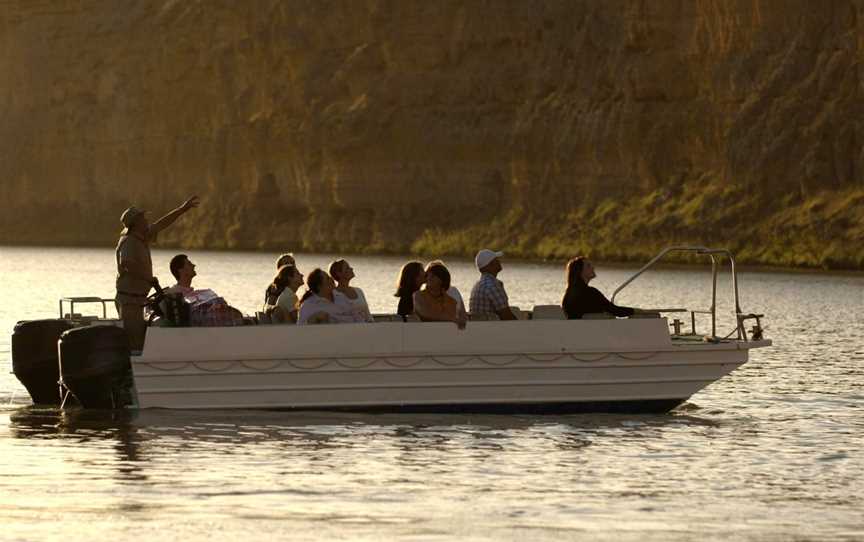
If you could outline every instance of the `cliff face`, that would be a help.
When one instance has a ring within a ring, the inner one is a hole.
[[[117,239],[119,213],[131,202],[160,214],[197,192],[203,205],[166,234],[162,241],[189,247],[471,253],[483,242],[522,256],[563,257],[586,252],[596,258],[641,259],[672,241],[726,245],[751,263],[864,268],[864,104],[864,0],[809,0],[525,1],[275,0],[146,1],[120,4],[113,0],[18,0],[0,7],[0,183],[0,243],[111,244]]]

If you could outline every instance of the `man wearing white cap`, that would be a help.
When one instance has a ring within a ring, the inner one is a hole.
[[[503,252],[498,252],[487,249],[481,249],[475,257],[475,264],[481,275],[480,279],[472,288],[469,304],[471,314],[491,316],[497,316],[502,320],[515,320],[516,318],[509,306],[509,301],[502,282],[496,278],[502,267],[499,258],[503,256]]]
[[[152,270],[152,263],[149,244],[155,239],[157,234],[168,227],[180,216],[199,204],[198,197],[194,196],[152,224],[148,221],[145,212],[135,207],[127,208],[121,216],[121,222],[124,226],[116,250],[117,277],[116,282],[116,303],[118,312],[130,339],[131,350],[143,350],[146,327],[143,316],[143,310],[148,293],[155,281]]]

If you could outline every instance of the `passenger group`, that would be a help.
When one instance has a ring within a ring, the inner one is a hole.
[[[356,273],[344,258],[331,263],[327,272],[319,268],[313,269],[306,281],[307,290],[299,300],[296,293],[303,283],[303,274],[299,272],[292,254],[283,254],[277,261],[277,274],[266,290],[262,313],[272,323],[290,323],[305,324],[375,322],[362,289],[349,286]],[[469,319],[461,293],[451,282],[451,274],[443,262],[435,260],[425,266],[417,260],[403,264],[398,277],[395,295],[398,299],[396,313],[403,321],[452,322],[464,329]],[[483,248],[475,257],[475,266],[481,275],[471,290],[469,306],[471,320],[517,320],[519,309],[511,306],[503,282],[496,277],[503,268],[501,261],[502,253]],[[568,319],[580,319],[588,313],[602,313],[626,318],[642,310],[614,305],[598,290],[587,285],[596,275],[592,263],[581,256],[568,261],[566,268],[567,288],[560,306]],[[190,286],[183,277],[194,273],[194,265],[188,262],[182,268],[178,286]],[[175,265],[172,259],[172,272]]]
[[[503,267],[500,261],[504,253],[483,249],[476,253],[474,264],[480,276],[471,289],[467,311],[460,291],[451,284],[451,275],[444,263],[436,259],[425,266],[419,261],[406,262],[399,273],[395,295],[398,299],[396,314],[405,321],[452,322],[463,329],[470,320],[511,320],[519,319],[519,310],[511,306],[503,282],[497,278]],[[363,290],[350,285],[356,274],[348,261],[341,259],[332,262],[327,271],[316,267],[305,279],[306,289],[300,298],[297,293],[305,281],[292,254],[283,254],[277,259],[275,276],[265,290],[260,317],[276,324],[301,324],[374,322]],[[122,213],[121,220],[124,227],[116,250],[118,312],[129,332],[133,350],[142,348],[146,326],[142,315],[149,289],[158,283],[153,276],[149,245],[159,232],[169,226],[181,215],[198,206],[198,197],[193,197],[151,225],[144,212],[132,207]],[[592,263],[581,256],[568,261],[566,268],[566,291],[560,305],[568,319],[579,319],[590,313],[604,313],[621,317],[643,312],[638,309],[616,306],[588,283],[596,276]],[[188,300],[197,296],[207,304],[219,299],[225,305],[221,310],[231,323],[243,316],[209,290],[195,290],[191,283],[196,274],[196,267],[185,254],[179,254],[170,261],[170,271],[178,282],[166,292],[179,294]],[[218,310],[214,320],[220,321]]]

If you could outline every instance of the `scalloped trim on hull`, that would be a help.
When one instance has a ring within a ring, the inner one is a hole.
[[[393,323],[314,326],[254,326],[234,328],[150,328],[143,355],[131,358],[138,406],[189,409],[324,409],[409,412],[666,412],[747,361],[749,349],[770,345],[770,341],[723,341],[716,343],[671,340],[666,319],[481,322],[471,322],[464,331],[449,323]]]

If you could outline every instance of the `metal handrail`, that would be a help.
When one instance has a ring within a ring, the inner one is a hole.
[[[106,303],[115,301],[112,299],[105,299],[98,297],[64,297],[59,300],[59,318],[64,319],[64,302],[69,304],[69,312],[70,318],[74,318],[74,307],[76,303],[83,304],[98,303],[102,305],[102,318],[107,319],[107,312]]]
[[[613,292],[611,300],[614,303],[617,294],[660,260],[671,252],[689,252],[710,257],[712,265],[712,297],[711,306],[708,312],[711,314],[712,330],[712,338],[716,339],[716,313],[717,281],[718,268],[716,255],[726,256],[730,260],[737,335],[739,340],[748,340],[743,328],[742,312],[740,308],[736,266],[734,257],[728,249],[715,249],[698,246],[673,246],[663,250],[623,283]]]

